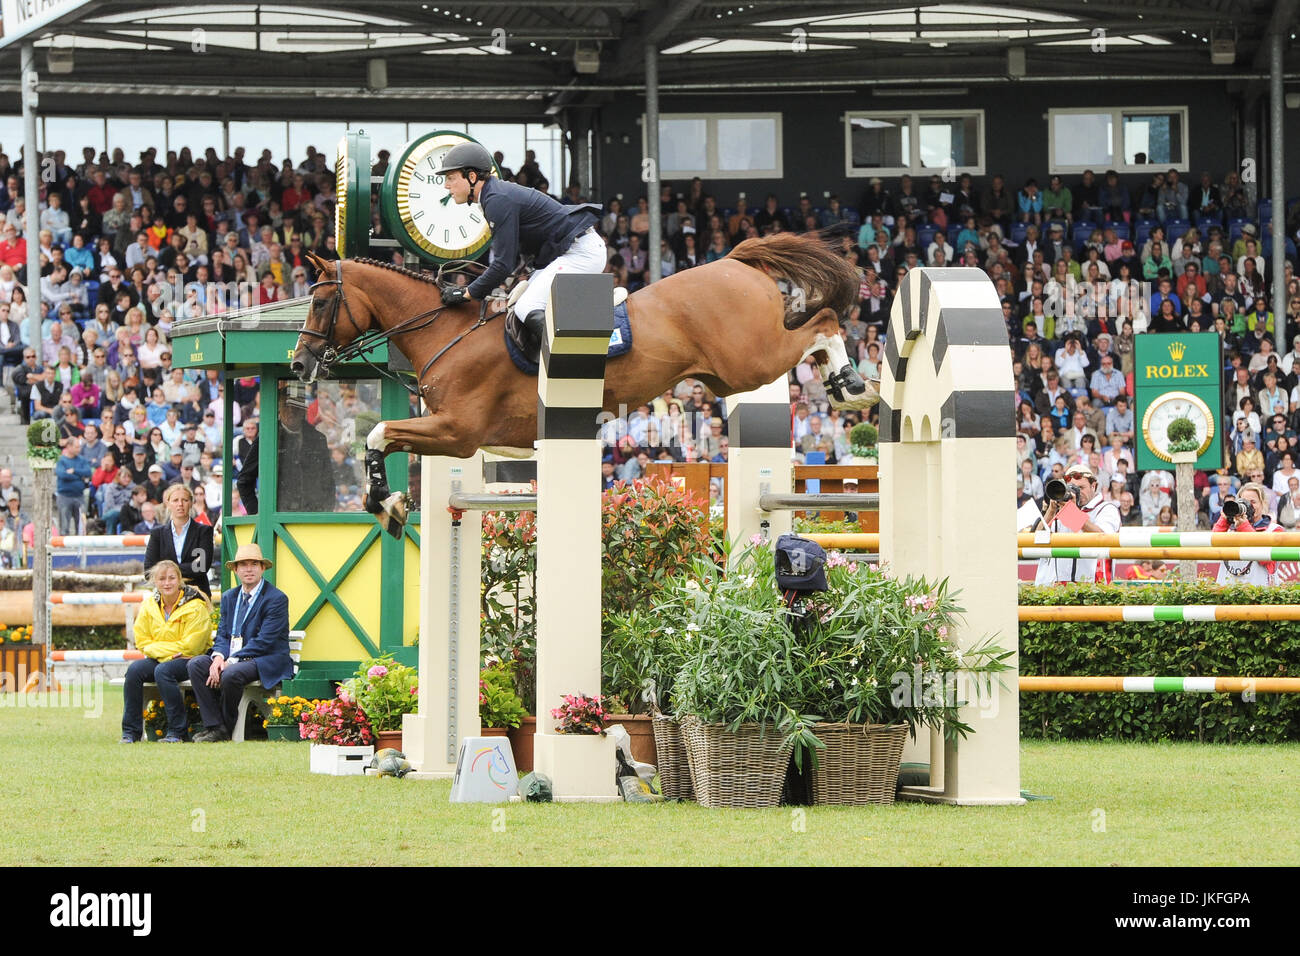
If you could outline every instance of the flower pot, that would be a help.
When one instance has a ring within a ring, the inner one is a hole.
[[[479,736],[484,737],[509,737],[510,728],[500,727],[482,727]]]
[[[695,798],[681,725],[674,717],[658,714],[652,719],[657,758],[656,764],[663,796],[669,800],[691,800]]]
[[[403,735],[402,729],[395,730],[375,731],[375,752],[389,748],[402,751]]]
[[[817,754],[817,768],[810,771],[809,784],[813,805],[858,805],[877,804],[888,805],[894,803],[903,748],[908,732],[908,725],[818,724],[811,729],[826,747]],[[805,773],[809,770],[805,761]]]
[[[276,725],[270,724],[265,728],[267,735],[267,739],[271,741],[291,741],[296,742],[301,740],[299,729],[299,725],[295,723],[286,725]]]
[[[745,723],[730,731],[726,724],[706,724],[690,716],[682,718],[682,727],[696,800],[704,807],[754,808],[775,807],[780,804],[792,748],[773,724]]]
[[[506,735],[510,741],[515,760],[517,771],[522,774],[532,772],[534,768],[534,738],[536,731],[536,717],[532,716],[523,717],[519,728],[509,728]]]
[[[657,766],[658,762],[652,715],[616,714],[606,717],[605,726],[621,725],[629,734],[633,760]]]

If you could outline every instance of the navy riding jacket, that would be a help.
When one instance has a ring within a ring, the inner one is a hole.
[[[483,210],[493,237],[492,260],[486,271],[469,285],[468,292],[473,299],[482,299],[505,280],[513,270],[521,252],[534,256],[534,267],[543,267],[568,250],[573,241],[599,220],[600,207],[594,204],[563,205],[544,193],[528,187],[491,178],[483,184],[478,201]]]

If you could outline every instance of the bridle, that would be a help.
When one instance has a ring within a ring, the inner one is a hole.
[[[299,335],[321,340],[325,344],[319,353],[306,341],[303,347],[315,358],[321,377],[328,377],[331,367],[337,363],[359,358],[382,375],[400,384],[415,397],[421,397],[421,390],[387,368],[375,364],[370,357],[370,353],[396,335],[419,331],[432,325],[446,306],[441,305],[406,319],[389,329],[363,330],[353,314],[345,294],[342,276],[343,260],[335,260],[335,279],[320,279],[309,287],[309,292],[313,297],[317,287],[332,286],[336,289],[328,302],[328,319],[324,333],[303,327]],[[348,320],[358,334],[350,344],[341,347],[334,344],[334,331],[341,312],[346,312]],[[450,342],[427,362],[416,379],[417,385],[439,357],[468,334],[487,322],[489,318],[482,314],[477,322]]]

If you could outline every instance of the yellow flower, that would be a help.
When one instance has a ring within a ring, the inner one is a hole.
[[[163,736],[163,731],[160,729],[155,731],[155,735],[159,737]]]
[[[272,712],[274,716],[278,717],[283,715],[280,707],[274,707]]]

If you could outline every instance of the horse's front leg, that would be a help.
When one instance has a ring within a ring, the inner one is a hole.
[[[863,379],[850,362],[843,339],[839,334],[839,326],[830,310],[824,310],[831,315],[825,322],[816,325],[817,333],[813,343],[804,351],[801,361],[811,355],[818,361],[824,384],[829,392],[831,403],[834,407],[845,409],[867,409],[879,402],[879,394],[875,385],[871,382]],[[817,318],[808,325],[813,326]]]
[[[386,531],[400,539],[412,505],[411,497],[403,492],[393,492],[388,484],[384,460],[389,453],[406,452],[421,455],[439,455],[455,457],[470,457],[477,446],[456,435],[450,416],[432,415],[418,418],[382,421],[373,428],[366,438],[366,485],[362,503],[367,511],[375,515]]]

